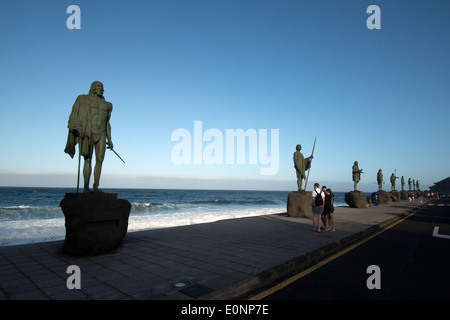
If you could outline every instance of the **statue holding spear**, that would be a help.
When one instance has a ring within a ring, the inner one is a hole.
[[[293,156],[294,162],[294,167],[296,170],[297,177],[298,191],[302,191],[306,189],[307,182],[309,177],[309,171],[310,169],[314,151],[316,139],[315,139],[312,153],[310,157],[306,158],[304,158],[303,154],[300,152],[302,148],[300,144],[299,143],[296,147],[296,151]],[[306,178],[305,186],[306,187],[302,188],[302,183],[305,178]],[[308,170],[308,172],[307,176],[305,175],[306,171],[307,170]]]
[[[354,191],[357,191],[357,185],[360,180],[361,176],[361,173],[365,173],[363,171],[363,169],[359,169],[358,161],[354,161],[354,164],[352,168],[352,178],[354,182]]]
[[[113,149],[113,144],[111,140],[111,127],[109,122],[112,110],[112,103],[105,101],[103,94],[104,91],[102,82],[96,81],[92,83],[88,94],[78,96],[72,108],[68,123],[69,132],[66,147],[64,151],[73,158],[75,151],[75,144],[79,145],[77,193],[79,188],[79,181],[81,156],[85,157],[83,170],[84,182],[84,192],[90,192],[89,183],[92,167],[91,163],[95,153],[94,181],[93,188],[93,192],[103,192],[98,188],[99,184],[102,164],[104,159],[106,148],[111,150],[123,161]]]

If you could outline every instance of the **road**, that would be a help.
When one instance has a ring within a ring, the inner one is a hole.
[[[397,299],[401,300],[408,299],[450,299],[450,199],[439,199],[416,212],[411,216],[394,226],[292,283],[281,289],[265,297],[264,300],[335,299],[362,299],[366,300],[379,299]],[[379,284],[379,288],[368,288]],[[375,266],[373,271],[367,267]]]

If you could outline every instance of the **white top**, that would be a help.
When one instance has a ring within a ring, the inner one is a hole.
[[[319,188],[316,188],[313,192],[312,190],[312,194],[313,206],[315,203],[315,198],[317,194],[321,194],[322,198],[323,198],[323,202],[325,202],[325,195],[323,191]]]

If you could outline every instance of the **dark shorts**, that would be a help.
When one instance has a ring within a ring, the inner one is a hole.
[[[312,211],[313,209],[313,214],[321,214],[323,211],[323,206],[313,206]]]

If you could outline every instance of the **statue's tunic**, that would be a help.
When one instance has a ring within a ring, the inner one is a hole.
[[[293,156],[294,162],[294,166],[297,172],[297,177],[300,179],[305,179],[305,171],[309,169],[311,162],[310,158],[306,158],[306,160],[300,151],[296,151]]]
[[[359,171],[359,166],[355,164],[354,166],[353,164],[352,171],[352,177],[353,181],[358,182],[360,181],[361,173],[360,169]]]
[[[79,95],[76,100],[72,108],[68,123],[69,132],[65,150],[73,159],[75,152],[75,145],[80,142],[80,152],[82,156],[89,158],[92,156],[92,144],[96,142],[103,137],[106,137],[107,126],[112,109],[112,104],[94,96],[88,95]],[[108,116],[104,116],[105,112]]]
[[[383,174],[380,172],[378,172],[377,175],[377,181],[380,187],[382,185],[383,179]]]

